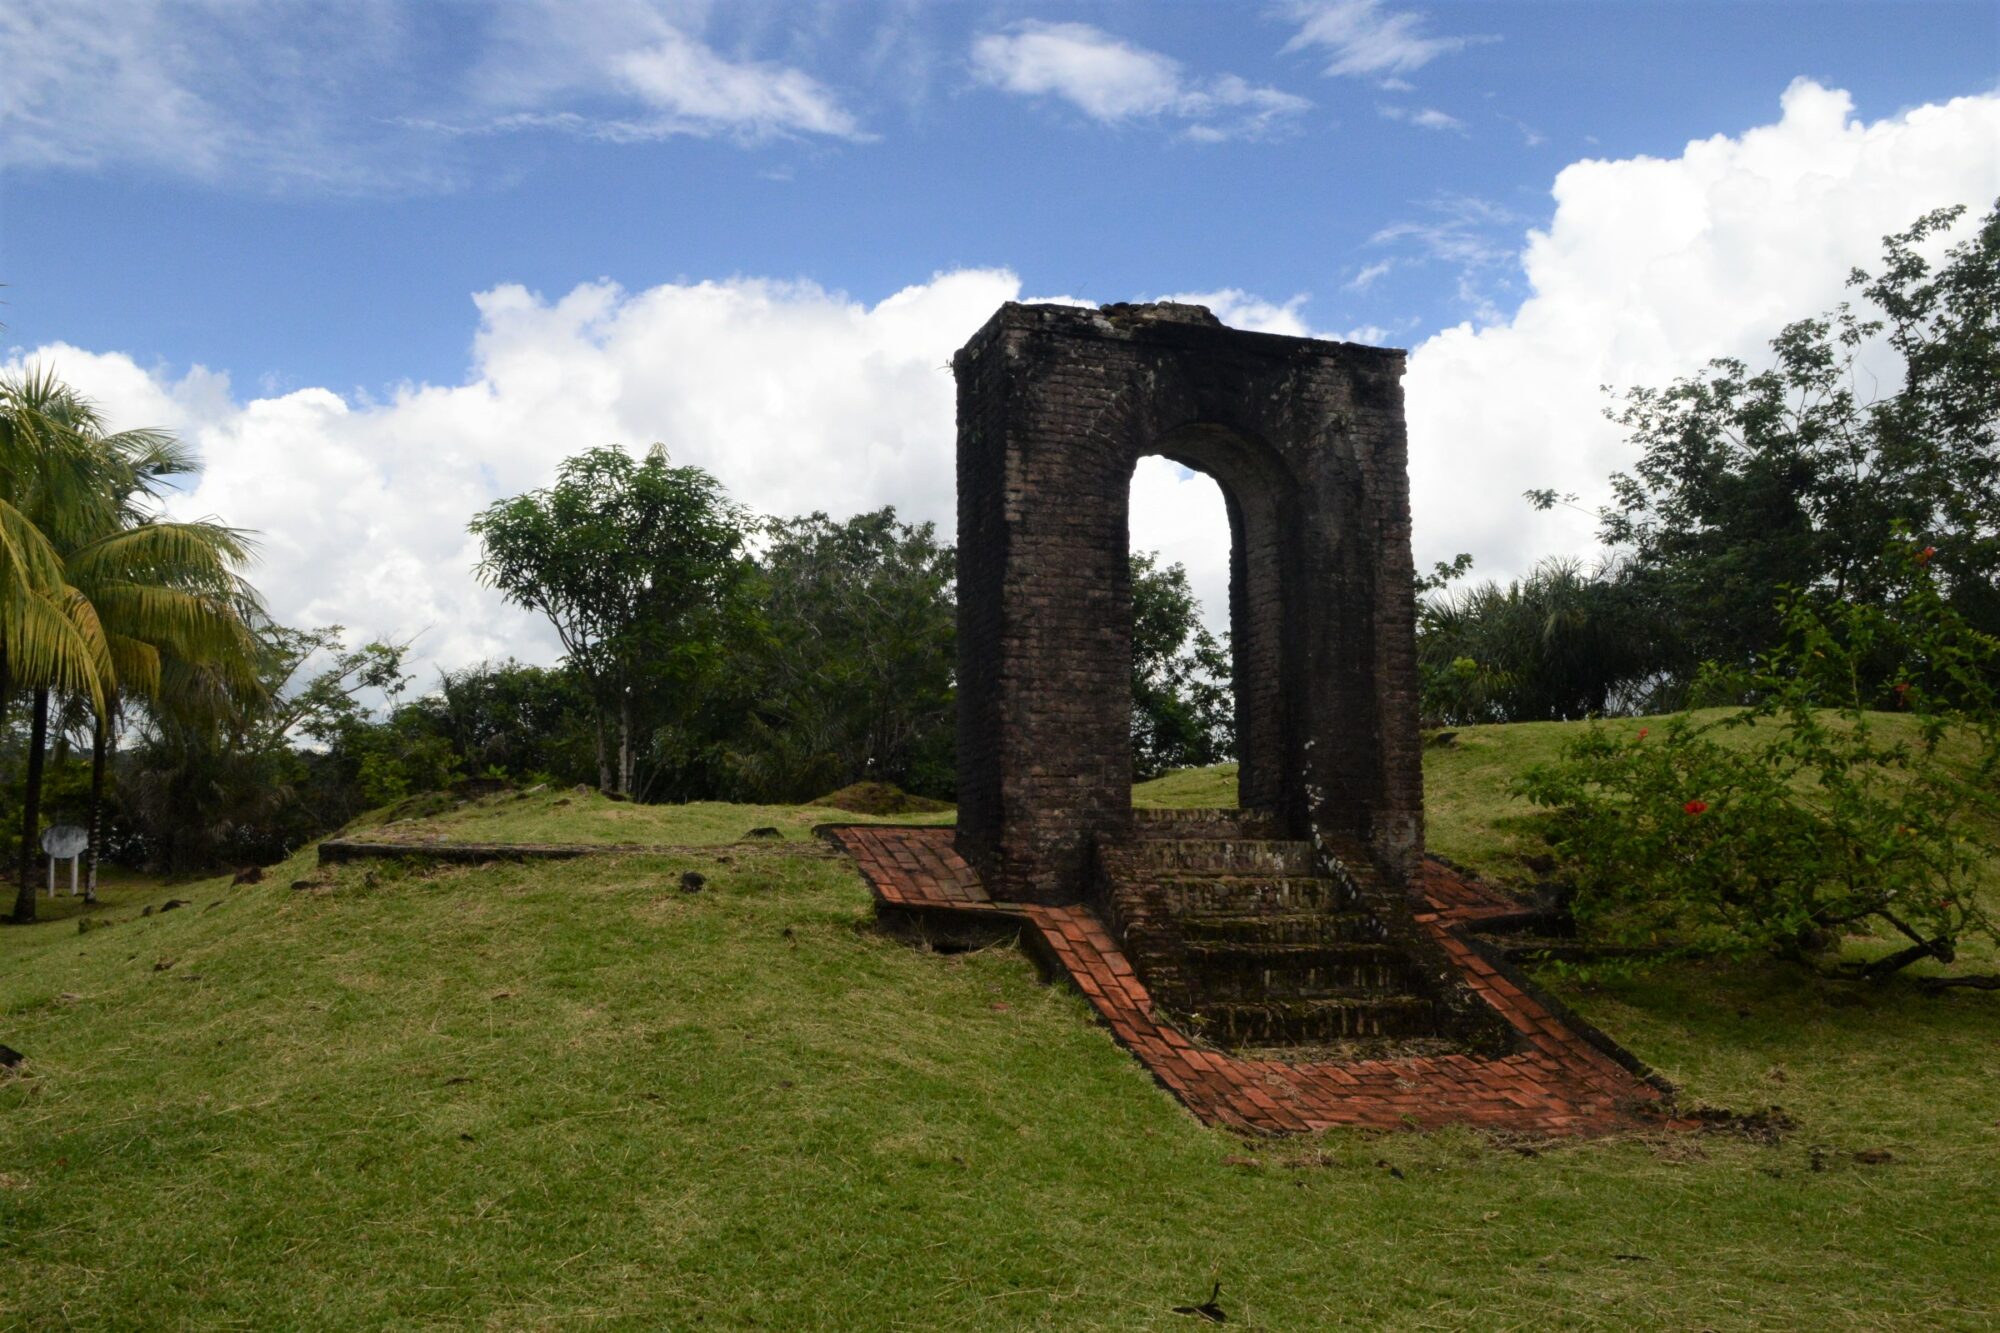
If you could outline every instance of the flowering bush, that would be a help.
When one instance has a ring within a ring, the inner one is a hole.
[[[1793,595],[1782,604],[1784,641],[1734,686],[1758,702],[1719,716],[1682,713],[1631,736],[1598,724],[1567,746],[1561,760],[1529,771],[1521,791],[1552,814],[1552,840],[1580,929],[1607,942],[1714,950],[1771,950],[1799,956],[1822,953],[1844,933],[1894,931],[1908,945],[1861,968],[1877,975],[1927,957],[1950,963],[1967,933],[1997,937],[1973,882],[1982,869],[2000,863],[2000,756],[2000,641],[1971,629],[1940,596],[1929,569],[1931,550],[1906,546],[1897,553],[1901,595],[1887,607],[1823,603]],[[1910,717],[1909,723],[1886,724],[1887,709]]]

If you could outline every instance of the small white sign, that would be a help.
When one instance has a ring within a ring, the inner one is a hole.
[[[50,827],[42,835],[41,846],[49,856],[60,859],[76,858],[87,848],[89,839],[87,831],[78,825],[59,824]]]

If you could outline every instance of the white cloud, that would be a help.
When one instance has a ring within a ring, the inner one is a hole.
[[[1446,130],[1464,133],[1466,129],[1465,122],[1443,111],[1433,108],[1409,108],[1392,105],[1383,105],[1377,108],[1383,118],[1433,130]]]
[[[557,652],[545,630],[474,584],[464,520],[493,499],[548,482],[560,458],[590,444],[665,442],[678,460],[710,467],[741,500],[767,512],[854,512],[887,504],[950,529],[954,515],[953,388],[948,357],[1020,284],[1005,270],[944,273],[870,306],[810,285],[741,279],[629,291],[594,283],[547,301],[511,285],[480,294],[470,367],[462,384],[406,386],[378,404],[356,404],[322,388],[240,397],[220,375],[150,371],[123,355],[50,346],[37,353],[106,406],[114,426],[157,424],[180,430],[207,455],[208,472],[174,507],[264,531],[260,581],[279,616],[292,623],[342,622],[365,634],[427,630],[424,659],[451,666],[510,652],[548,662]],[[1458,325],[1418,345],[1406,381],[1419,564],[1471,549],[1483,573],[1516,573],[1543,553],[1591,548],[1595,526],[1584,515],[1532,513],[1518,497],[1527,487],[1556,486],[1600,498],[1608,473],[1632,461],[1602,415],[1601,385],[1661,384],[1719,354],[1755,357],[1780,325],[1841,300],[1849,266],[1871,262],[1882,235],[1947,202],[1983,208],[2000,193],[2000,96],[1966,98],[1863,125],[1844,95],[1803,81],[1787,91],[1778,123],[1692,143],[1677,157],[1575,162],[1554,179],[1554,216],[1514,251],[1492,238],[1505,224],[1486,205],[1445,200],[1440,216],[1485,229],[1437,242],[1513,255],[1528,297],[1488,326]],[[1134,477],[1132,543],[1187,564],[1213,625],[1226,617],[1227,535],[1213,482],[1150,462]],[[1303,296],[1278,302],[1224,288],[1182,295],[1241,327],[1308,335]],[[1336,335],[1381,344],[1380,327]]]
[[[477,551],[464,523],[491,500],[548,483],[560,459],[592,444],[665,442],[675,461],[708,467],[737,499],[766,514],[827,510],[838,517],[892,503],[908,518],[955,526],[955,390],[948,359],[1002,302],[1020,297],[1018,279],[1001,269],[945,273],[868,307],[810,284],[742,280],[663,286],[637,292],[591,283],[550,302],[512,285],[479,294],[471,367],[461,385],[406,385],[380,404],[356,404],[320,387],[239,399],[226,378],[199,368],[177,376],[139,366],[128,356],[55,345],[13,355],[5,369],[38,358],[102,404],[113,426],[158,425],[179,431],[205,458],[199,484],[171,504],[178,515],[212,515],[261,533],[261,561],[253,576],[285,624],[345,623],[356,636],[422,633],[416,659],[428,670],[510,653],[551,662],[560,651],[538,619],[508,607],[471,577]],[[1153,459],[1135,481],[1133,543],[1188,564],[1213,625],[1226,625],[1228,541],[1225,515],[1212,482]],[[1266,331],[1303,334],[1299,296],[1281,304],[1226,290],[1167,297],[1207,304],[1230,324]]]
[[[1284,7],[1301,27],[1283,49],[1288,53],[1314,48],[1323,49],[1330,57],[1325,73],[1330,76],[1399,74],[1417,70],[1441,55],[1455,53],[1470,45],[1499,40],[1491,36],[1427,36],[1424,17],[1415,12],[1387,10],[1378,0],[1296,0]],[[1408,83],[1392,77],[1381,81],[1385,88],[1408,90]]]
[[[1179,62],[1163,54],[1133,45],[1086,24],[1028,21],[1004,33],[986,33],[975,40],[970,61],[975,78],[989,86],[1020,95],[1061,97],[1095,120],[1109,124],[1164,117],[1190,121],[1188,136],[1205,141],[1254,136],[1311,107],[1308,100],[1228,74],[1205,80],[1191,78]]]
[[[1395,260],[1384,260],[1365,265],[1344,285],[1347,290],[1364,291],[1395,267]]]
[[[1304,337],[1315,336],[1299,311],[1309,298],[1308,294],[1296,294],[1282,303],[1272,302],[1234,287],[1200,292],[1172,293],[1144,299],[1206,306],[1223,324],[1250,331]]]
[[[12,0],[0,17],[0,166],[81,169],[136,165],[209,181],[247,173],[265,184],[339,190],[424,186],[442,180],[440,167],[384,151],[380,126],[364,117],[341,116],[323,93],[364,82],[368,69],[393,63],[403,52],[402,28],[390,4],[362,3],[331,10],[294,3],[239,4],[223,0]]]
[[[537,619],[507,608],[471,577],[477,551],[464,523],[490,500],[548,483],[559,459],[591,444],[665,442],[676,461],[710,468],[738,499],[768,513],[826,510],[842,515],[894,502],[910,516],[951,522],[955,512],[952,353],[1019,285],[1010,273],[963,270],[908,289],[869,307],[809,285],[748,280],[659,287],[636,293],[593,283],[546,302],[515,286],[480,293],[471,371],[462,385],[408,385],[377,406],[355,405],[320,387],[240,402],[220,378],[199,370],[177,378],[144,370],[125,356],[49,346],[33,354],[103,403],[113,424],[173,427],[200,449],[207,467],[196,488],[172,503],[179,514],[211,514],[262,533],[262,560],[254,576],[280,619],[293,624],[340,622],[362,635],[425,632],[418,651],[423,662],[453,666],[508,652],[548,662],[558,650]]]
[[[1513,126],[1521,136],[1525,146],[1531,148],[1538,147],[1548,142],[1548,136],[1519,118],[1496,112],[1497,118]]]
[[[653,46],[621,55],[612,66],[624,84],[649,104],[661,109],[677,121],[696,127],[731,127],[763,134],[789,130],[851,138],[859,132],[855,121],[826,89],[799,70],[768,64],[730,62],[683,34],[675,33]]]
[[[521,0],[493,9],[459,7],[448,19],[465,27],[443,40],[409,0],[360,0],[332,7],[299,0],[10,0],[0,16],[0,166],[92,170],[137,166],[200,180],[261,189],[367,192],[448,189],[471,177],[468,138],[526,128],[556,129],[622,142],[686,135],[760,141],[782,133],[865,139],[855,117],[820,82],[793,66],[723,56],[697,36],[700,6],[670,22],[671,7],[631,0]]]
[[[1982,212],[2000,192],[2000,96],[1969,97],[1864,124],[1853,117],[1849,95],[1801,79],[1785,91],[1778,123],[1689,143],[1678,157],[1577,161],[1553,181],[1555,211],[1546,229],[1529,232],[1519,263],[1528,294],[1510,316],[1482,327],[1461,323],[1415,348],[1406,382],[1419,565],[1469,549],[1485,573],[1517,574],[1542,553],[1593,550],[1596,523],[1571,511],[1534,515],[1518,497],[1528,487],[1549,486],[1580,492],[1589,506],[1608,498],[1607,475],[1635,461],[1616,427],[1600,416],[1607,403],[1598,386],[1661,385],[1721,355],[1763,360],[1766,341],[1786,323],[1847,299],[1846,274],[1879,258],[1880,238],[1934,207],[1960,202]]]

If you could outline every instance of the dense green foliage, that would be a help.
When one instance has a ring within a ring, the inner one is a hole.
[[[1874,315],[1843,305],[1823,316],[1793,323],[1772,340],[1772,365],[1759,372],[1728,358],[1663,390],[1635,389],[1616,416],[1641,451],[1634,469],[1614,478],[1615,504],[1605,512],[1605,540],[1633,550],[1633,578],[1652,607],[1673,610],[1678,633],[1668,665],[1685,673],[1703,660],[1741,664],[1776,643],[1784,630],[1776,606],[1786,589],[1822,600],[1882,605],[1893,592],[1877,557],[1896,531],[1906,531],[1938,551],[1934,566],[1942,591],[1981,629],[2000,630],[2000,251],[2000,208],[1932,267],[1920,252],[1964,210],[1935,211],[1885,242],[1884,267],[1877,276],[1857,270],[1850,280]],[[1866,395],[1858,359],[1881,337],[1903,364],[1902,384],[1879,398]]]
[[[1596,725],[1569,744],[1560,762],[1536,767],[1524,778],[1524,793],[1556,813],[1550,842],[1574,891],[1573,912],[1586,932],[1621,942],[1817,955],[1856,930],[1891,929],[1908,945],[1870,969],[1884,972],[1925,958],[1950,963],[1968,933],[2000,944],[1995,921],[1972,881],[2000,857],[2000,639],[1976,630],[1941,594],[1927,548],[1872,575],[1897,590],[1888,606],[1791,596],[1780,607],[1783,639],[1758,660],[1739,687],[1755,704],[1714,718],[1680,714],[1636,733],[1614,734]],[[1916,723],[1885,733],[1876,709],[1889,701]],[[1722,745],[1715,732],[1754,729],[1755,738]]]
[[[173,873],[269,862],[381,801],[440,784],[457,774],[450,748],[377,722],[369,698],[395,699],[410,683],[402,668],[404,646],[377,642],[348,650],[342,626],[302,632],[267,625],[258,633],[255,687],[221,696],[212,711],[197,715],[168,711],[147,714],[115,763],[121,820],[141,862]]]
[[[1614,501],[1600,513],[1602,536],[1617,556],[1589,574],[1568,564],[1545,565],[1506,590],[1491,584],[1454,594],[1433,580],[1419,618],[1427,714],[1441,722],[1541,720],[1675,705],[1686,698],[1709,662],[1738,672],[1786,633],[1781,602],[1808,598],[1836,621],[1843,605],[1886,607],[1897,591],[1877,556],[1899,532],[1935,549],[1932,571],[1940,594],[1976,629],[2000,633],[2000,207],[1932,262],[1939,241],[1965,210],[1936,210],[1886,240],[1879,271],[1851,274],[1860,303],[1788,325],[1773,339],[1767,367],[1724,358],[1663,388],[1632,388],[1610,415],[1627,431],[1637,461],[1612,479]],[[1568,500],[1551,489],[1528,493],[1538,509]]]
[[[725,569],[695,562],[707,584],[672,620],[625,631],[624,645],[675,642],[663,665],[641,653],[621,668],[601,626],[627,622],[599,606],[615,595],[648,599],[672,562],[662,524],[650,575],[615,561],[609,574],[590,564],[613,519],[578,519],[585,531],[566,547],[600,583],[548,597],[609,672],[623,671],[608,720],[599,690],[573,660],[552,668],[493,662],[444,673],[427,693],[403,670],[407,644],[373,642],[354,649],[340,626],[307,631],[267,625],[259,631],[258,674],[248,688],[219,691],[200,715],[145,714],[113,766],[117,806],[112,832],[127,856],[175,872],[272,861],[363,812],[417,794],[486,781],[568,788],[585,783],[640,800],[794,802],[866,780],[949,800],[954,786],[954,552],[929,525],[907,525],[886,509],[837,521],[824,514],[763,522],[720,538],[698,526],[705,552],[742,548]],[[1135,553],[1134,746],[1140,774],[1227,755],[1229,724],[1224,651],[1203,629],[1184,569]],[[672,477],[659,454],[638,465],[620,466],[591,453],[564,477],[588,480],[581,500],[557,487],[493,507],[478,523],[517,555],[569,506],[588,502],[590,515],[638,503],[619,489],[692,485],[695,505],[721,524],[743,519],[704,479]],[[627,784],[608,772],[607,720]]]
[[[742,700],[740,720],[720,741],[722,794],[767,801],[805,801],[858,781],[884,781],[926,795],[950,796],[954,781],[955,551],[939,541],[933,524],[901,524],[890,507],[840,522],[823,513],[768,522],[750,591],[751,629],[732,658],[729,675]]]
[[[1523,720],[1565,720],[1643,707],[1650,689],[1658,689],[1655,624],[1627,581],[1608,570],[1588,571],[1574,560],[1550,559],[1504,588],[1491,580],[1454,591],[1442,586],[1469,564],[1441,571],[1432,591],[1419,602],[1418,653],[1424,718],[1437,726]]]
[[[1135,552],[1130,556],[1133,603],[1132,730],[1134,775],[1143,781],[1171,769],[1210,765],[1229,757],[1234,751],[1234,722],[1231,668],[1227,650],[1200,621],[1200,607],[1182,565],[1161,566],[1154,554]]]

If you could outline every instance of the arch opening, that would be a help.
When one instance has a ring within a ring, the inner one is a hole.
[[[1201,768],[1234,761],[1238,679],[1231,657],[1231,570],[1235,562],[1236,535],[1228,495],[1214,476],[1157,454],[1137,459],[1128,490],[1130,594],[1121,612],[1130,625],[1132,766],[1135,782],[1144,782],[1178,769]],[[1236,792],[1232,789],[1220,804],[1235,804]]]

